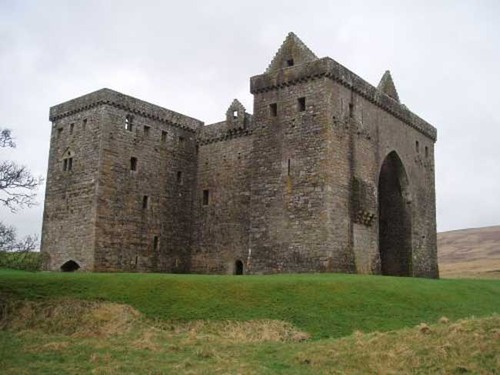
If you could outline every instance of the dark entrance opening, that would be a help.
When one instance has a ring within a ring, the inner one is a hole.
[[[60,267],[60,268],[62,272],[72,272],[77,270],[81,267],[75,261],[71,260],[70,260],[66,262]]]
[[[243,262],[240,260],[236,260],[235,265],[235,270],[234,274],[237,275],[243,275]]]
[[[379,177],[378,188],[379,228],[379,249],[381,261],[381,273],[384,275],[401,276],[409,276],[412,274],[411,259],[411,218],[408,182],[407,176],[403,165],[397,153],[393,151],[387,156],[382,165]]]

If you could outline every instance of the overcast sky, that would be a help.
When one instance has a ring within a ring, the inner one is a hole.
[[[110,88],[197,118],[209,123],[221,120],[233,98],[238,98],[252,112],[252,97],[249,93],[249,77],[264,71],[289,31],[294,31],[320,58],[328,55],[376,86],[385,70],[390,69],[402,102],[438,129],[438,142],[436,146],[437,216],[439,231],[500,224],[500,12],[500,1],[311,1],[187,1],[75,1],[38,1],[0,0],[0,127],[12,129],[19,145],[15,150],[0,150],[0,159],[10,158],[28,166],[35,175],[46,176],[50,132],[49,107],[104,87]],[[39,206],[12,215],[4,208],[0,208],[0,219],[16,226],[20,234],[41,233],[44,189],[39,192]]]

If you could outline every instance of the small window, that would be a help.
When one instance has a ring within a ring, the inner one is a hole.
[[[82,124],[82,130],[84,130],[85,132],[87,124],[87,119],[83,119]]]
[[[195,148],[196,155],[197,154],[199,153],[199,145],[196,145]]]
[[[57,138],[58,140],[61,136],[63,131],[63,128],[58,128],[57,131]]]
[[[148,126],[144,126],[143,131],[144,129],[144,135],[145,137],[149,137],[150,131],[150,127]]]
[[[291,173],[291,159],[288,159],[287,171],[288,175],[289,177]]]
[[[271,118],[272,117],[276,117],[277,115],[277,103],[273,103],[269,105],[270,111]]]
[[[131,115],[127,115],[125,119],[125,129],[128,131],[132,132],[133,130],[133,116]]]
[[[142,201],[142,207],[143,209],[147,209],[149,206],[149,197],[146,195],[144,195]]]
[[[183,181],[182,176],[182,171],[178,171],[177,174],[177,184],[178,184],[182,185]]]
[[[297,102],[298,107],[298,111],[300,112],[304,112],[306,109],[306,98],[304,97],[300,97],[302,98],[298,98],[298,104]]]
[[[159,238],[158,236],[154,236],[153,241],[153,250],[156,251],[158,250],[159,244]]]
[[[164,143],[166,142],[167,138],[167,133],[166,131],[162,131],[161,136],[161,142]]]
[[[184,143],[185,139],[183,136],[179,136],[178,139],[179,143]]]
[[[420,149],[419,145],[419,141],[417,140],[415,144],[417,154],[418,152],[419,154]]]
[[[63,161],[63,171],[71,171],[72,169],[73,162],[73,158],[71,157],[66,157]]]
[[[354,105],[353,103],[349,103],[349,117],[352,118],[353,118],[354,114]]]
[[[238,117],[238,111],[234,110],[236,111],[233,111],[233,119],[237,119]]]
[[[294,66],[294,60],[292,59],[288,59],[286,62],[288,67]]]
[[[429,151],[428,146],[425,146],[425,157],[427,158],[429,155]]]
[[[209,204],[209,190],[203,190],[203,205],[205,206]]]
[[[131,157],[130,162],[130,170],[132,171],[136,171],[137,169],[137,158],[135,157]]]
[[[69,130],[70,135],[72,135],[74,130],[74,123],[71,123],[70,126],[70,132]]]

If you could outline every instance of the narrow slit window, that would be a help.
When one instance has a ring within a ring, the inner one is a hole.
[[[287,173],[289,177],[291,173],[291,159],[288,159],[287,168]]]
[[[429,151],[428,146],[425,146],[425,157],[427,158],[429,155]]]
[[[419,141],[417,140],[415,144],[416,152],[419,153],[420,149],[419,145]]]
[[[203,190],[203,205],[205,206],[209,204],[209,190]]]
[[[158,250],[159,244],[159,238],[158,236],[154,236],[153,241],[153,250],[156,251]]]
[[[306,109],[306,98],[304,97],[300,97],[302,98],[298,98],[298,111],[300,112],[304,112]]]
[[[84,130],[85,132],[87,124],[87,119],[83,119],[82,124],[82,130]]]
[[[143,209],[147,209],[149,206],[149,197],[146,195],[144,195],[142,201],[142,207]]]
[[[166,131],[162,131],[161,136],[161,142],[164,143],[166,142],[167,138],[167,133]]]
[[[70,171],[72,170],[73,162],[73,158],[71,157],[65,157],[67,158],[63,159],[63,171]]]
[[[354,105],[353,103],[349,103],[349,117],[352,118],[353,118],[354,114]]]
[[[130,170],[132,171],[136,171],[137,169],[137,162],[138,162],[136,157],[131,157],[130,160]]]
[[[144,135],[145,137],[149,137],[150,131],[150,127],[148,126],[144,126]]]
[[[182,176],[182,171],[178,171],[177,174],[177,184],[182,185],[183,181]]]
[[[125,118],[125,129],[128,131],[132,132],[133,130],[133,116],[131,115],[127,115]]]
[[[74,130],[74,123],[71,123],[70,126],[70,132],[69,130],[70,135],[72,135]]]
[[[270,113],[271,117],[276,117],[277,115],[277,103],[273,103],[269,105]]]

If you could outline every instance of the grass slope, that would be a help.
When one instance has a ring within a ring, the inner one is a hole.
[[[413,326],[422,322],[435,322],[443,315],[453,320],[471,316],[484,316],[500,312],[500,282],[496,280],[437,280],[334,274],[254,276],[215,276],[150,274],[30,273],[15,271],[0,271],[0,298],[11,300],[78,299],[108,301],[127,304],[142,312],[148,318],[176,321],[209,320],[239,320],[275,319],[288,322],[318,338],[347,336],[357,329],[366,332],[393,330]]]

